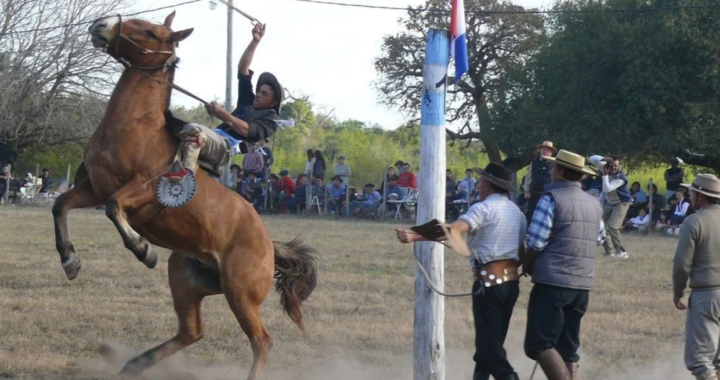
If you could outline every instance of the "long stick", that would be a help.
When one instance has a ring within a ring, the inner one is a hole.
[[[253,25],[256,23],[262,24],[258,19],[241,10],[233,5],[223,0],[217,0],[239,13],[245,17],[253,23]]]

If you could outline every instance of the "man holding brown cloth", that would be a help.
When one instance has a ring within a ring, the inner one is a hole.
[[[526,356],[538,362],[549,380],[577,380],[579,376],[578,363],[579,336],[581,320],[586,312],[595,272],[595,258],[598,245],[602,244],[605,233],[602,220],[603,210],[595,198],[581,189],[580,181],[584,175],[593,173],[585,167],[584,157],[561,149],[555,157],[544,157],[549,161],[554,161],[551,184],[545,187],[545,193],[541,196],[529,227],[526,243],[527,254],[523,258],[523,271],[531,274],[534,285],[529,298],[526,334],[524,345]]]
[[[519,285],[517,263],[526,233],[526,220],[523,214],[515,204],[508,199],[508,194],[512,187],[510,171],[498,164],[490,163],[484,170],[474,169],[481,177],[479,184],[480,202],[475,204],[463,215],[448,228],[457,236],[467,233],[467,244],[471,249],[470,264],[474,271],[475,279],[472,290],[473,294],[473,312],[475,324],[475,339],[476,351],[474,358],[476,364],[472,380],[488,380],[492,374],[494,380],[519,380],[518,376],[509,362],[503,344],[506,337],[512,312],[519,294]],[[414,232],[401,228],[396,228],[397,239],[404,243],[432,240],[447,240],[446,236],[434,239],[429,239]]]
[[[544,192],[544,186],[551,183],[551,171],[552,167],[551,163],[544,159],[544,158],[553,156],[558,150],[551,141],[545,141],[537,146],[539,154],[532,162],[529,167],[525,180],[525,184],[524,188],[525,198],[528,202],[526,214],[527,222],[529,224],[540,197]]]
[[[698,174],[692,184],[682,184],[690,189],[691,207],[697,210],[695,214],[688,216],[683,222],[674,260],[673,273],[674,306],[680,310],[687,310],[686,329],[685,362],[686,366],[698,380],[717,380],[720,376],[720,359],[718,343],[720,336],[720,256],[718,252],[720,248],[720,179],[710,174]],[[689,279],[692,292],[687,306],[680,302]]]

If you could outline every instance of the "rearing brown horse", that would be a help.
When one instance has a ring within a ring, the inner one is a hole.
[[[152,268],[157,264],[157,255],[151,250],[150,243],[173,250],[168,265],[170,286],[180,328],[175,337],[128,362],[122,370],[123,374],[137,375],[157,362],[201,339],[203,330],[200,314],[201,301],[205,296],[223,294],[251,344],[255,358],[248,379],[256,379],[264,370],[272,343],[271,339],[261,320],[259,308],[276,277],[276,289],[287,314],[304,331],[301,306],[314,289],[317,277],[312,250],[298,241],[282,243],[273,242],[259,216],[249,203],[202,172],[197,173],[197,191],[193,199],[182,208],[165,208],[156,201],[155,190],[159,176],[169,170],[179,146],[166,127],[165,111],[169,105],[171,89],[150,77],[172,81],[176,63],[175,46],[191,34],[192,29],[172,32],[173,11],[161,26],[137,19],[123,21],[120,16],[103,17],[94,22],[90,29],[93,44],[127,66],[112,94],[103,120],[85,147],[84,163],[77,171],[74,188],[60,196],[53,207],[57,248],[68,279],[75,279],[81,266],[69,235],[66,213],[71,209],[105,205],[108,218],[114,223],[126,245],[145,266]]]

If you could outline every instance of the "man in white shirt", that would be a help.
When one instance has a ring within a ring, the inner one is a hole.
[[[512,312],[519,294],[519,280],[517,265],[527,230],[526,218],[517,206],[508,199],[508,193],[512,188],[510,171],[498,164],[491,163],[483,170],[476,170],[481,178],[479,185],[480,202],[475,204],[448,228],[461,234],[467,233],[467,241],[472,253],[470,261],[475,277],[473,288],[473,312],[475,323],[475,337],[476,352],[474,358],[476,364],[472,380],[488,380],[491,375],[497,380],[519,380],[518,376],[509,362],[503,345],[506,337]],[[428,240],[414,232],[401,228],[396,228],[397,239],[404,243]]]

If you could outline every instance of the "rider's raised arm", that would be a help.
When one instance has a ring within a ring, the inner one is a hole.
[[[249,75],[249,69],[253,59],[254,53],[265,32],[265,25],[257,23],[252,31],[253,39],[248,46],[242,56],[239,62],[238,67],[238,73],[241,75]]]

